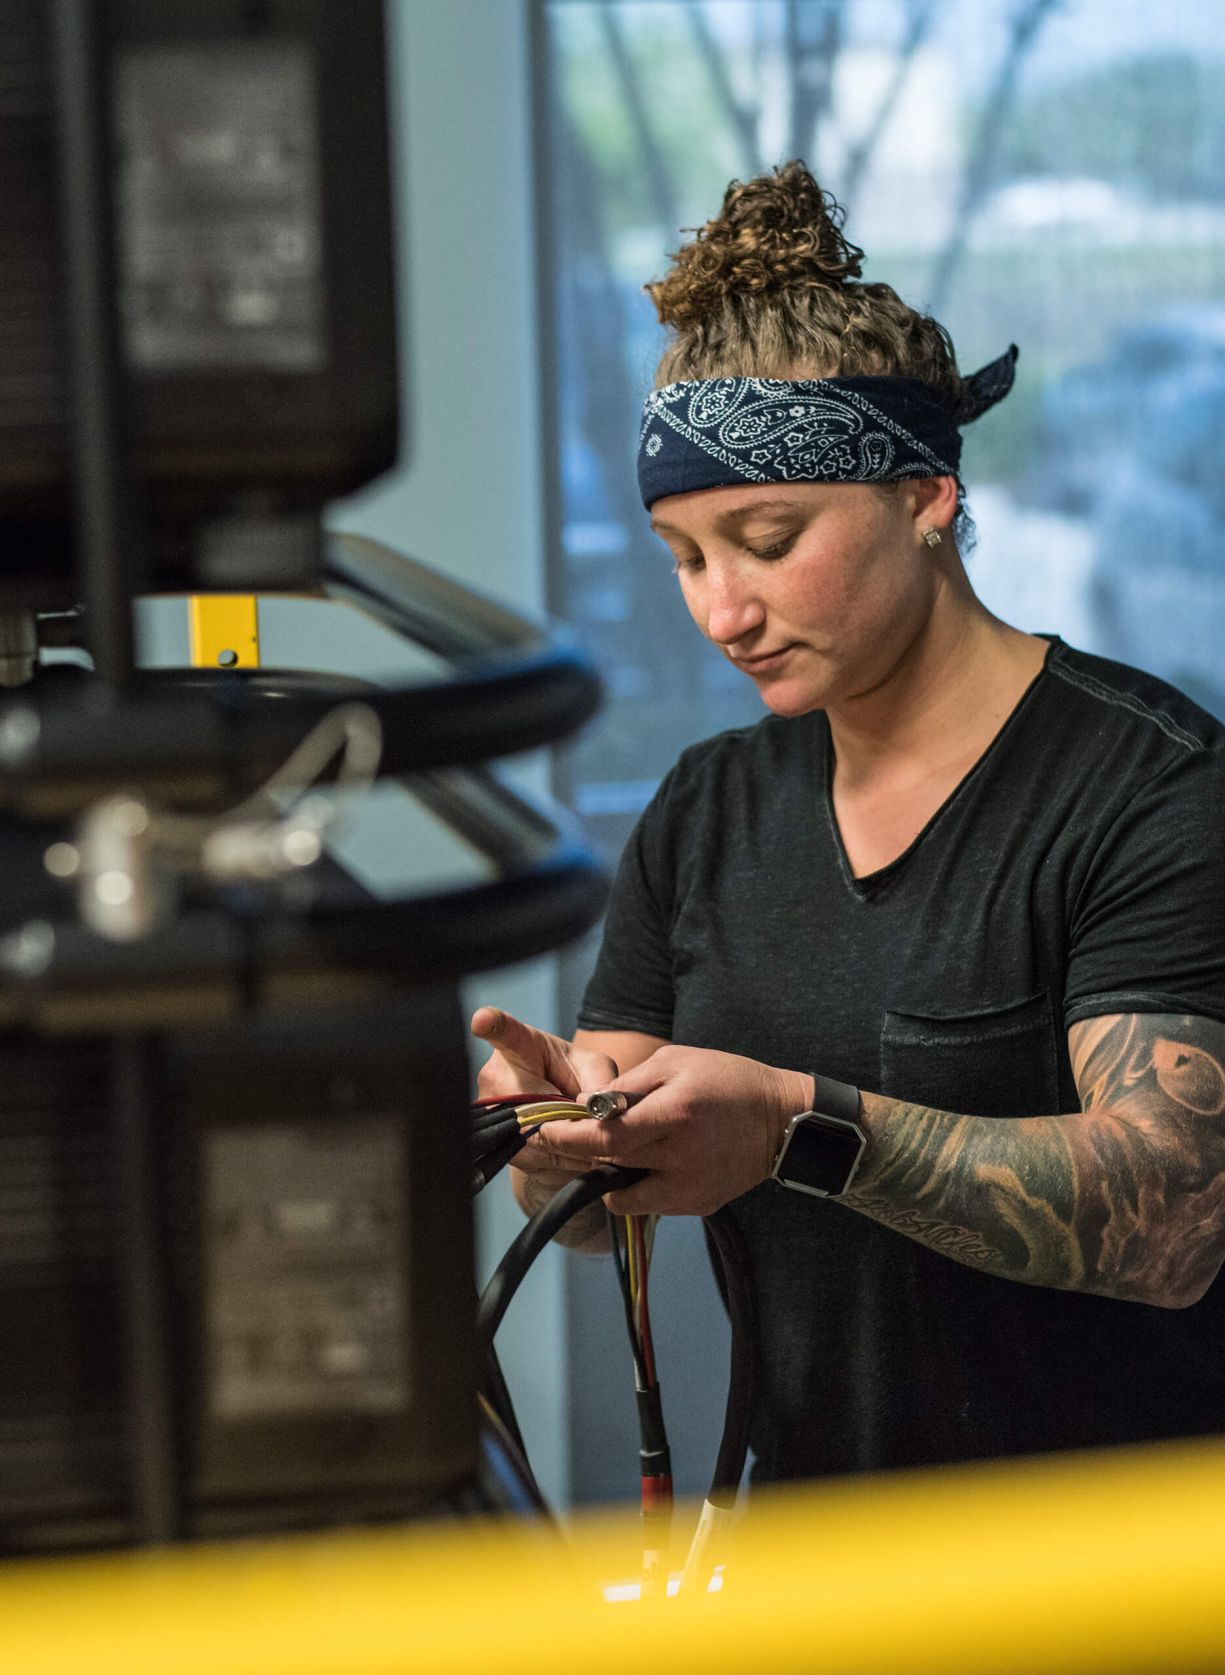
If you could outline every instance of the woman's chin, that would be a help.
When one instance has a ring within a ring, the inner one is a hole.
[[[825,694],[814,690],[810,684],[783,680],[772,682],[757,682],[759,698],[771,712],[782,717],[797,717],[824,707],[826,701]]]

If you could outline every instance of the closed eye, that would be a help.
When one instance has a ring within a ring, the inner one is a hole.
[[[677,575],[699,571],[705,566],[701,551],[678,538],[669,538],[671,531],[666,535],[652,524],[653,528],[667,549],[673,561],[673,574]]]
[[[796,538],[795,534],[790,534],[773,543],[762,547],[748,546],[747,549],[754,558],[765,560],[777,559],[783,556],[790,550]]]

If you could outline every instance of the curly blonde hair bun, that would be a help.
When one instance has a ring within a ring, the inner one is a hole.
[[[719,214],[673,255],[666,277],[645,285],[662,322],[675,333],[659,363],[654,384],[722,377],[799,378],[890,374],[918,377],[957,403],[962,385],[951,340],[941,324],[905,304],[888,284],[861,282],[863,252],[842,234],[843,210],[819,185],[803,162],[795,160],[747,182],[730,183]]]

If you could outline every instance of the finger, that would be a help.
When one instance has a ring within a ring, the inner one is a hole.
[[[578,1091],[578,1079],[570,1059],[568,1043],[524,1023],[512,1015],[498,1008],[487,1006],[476,1009],[470,1024],[471,1032],[480,1039],[485,1040],[507,1065],[530,1076],[541,1077],[567,1097],[573,1098]]]
[[[640,1094],[637,1102],[620,1115],[609,1117],[596,1126],[605,1137],[604,1151],[616,1151],[616,1161],[627,1161],[643,1149],[668,1138],[674,1139],[693,1114],[690,1101],[684,1090],[675,1083],[658,1083],[653,1090]],[[606,1091],[640,1092],[626,1086],[630,1072],[609,1085]],[[573,1126],[586,1131],[587,1123],[577,1123]]]
[[[552,1134],[548,1130],[562,1130],[570,1126],[563,1123],[553,1123],[531,1138],[516,1155],[516,1163],[530,1173],[544,1169],[563,1168],[570,1172],[584,1172],[593,1166],[593,1158],[581,1151],[570,1151],[568,1135]]]
[[[600,1124],[591,1119],[553,1121],[544,1125],[529,1145],[582,1161],[588,1168],[605,1162],[628,1163],[648,1147],[649,1142],[635,1135],[627,1137],[621,1130],[619,1118]]]
[[[675,1200],[679,1194],[679,1185],[684,1179],[673,1159],[667,1153],[667,1147],[659,1146],[640,1153],[631,1164],[616,1164],[627,1169],[646,1169],[647,1177],[639,1186],[649,1186],[652,1200],[649,1207],[653,1212],[656,1207],[654,1201],[660,1193],[667,1195],[669,1211],[675,1211]],[[613,1161],[612,1157],[601,1157],[600,1164]],[[630,1188],[626,1186],[619,1191],[637,1191],[637,1186]]]
[[[556,1089],[539,1075],[533,1076],[506,1064],[495,1054],[478,1072],[477,1088],[480,1098],[498,1098],[507,1101],[553,1097],[559,1097]]]
[[[520,1101],[527,1099],[559,1097],[559,1091],[542,1076],[524,1071],[507,1064],[496,1053],[480,1068],[477,1078],[477,1088],[481,1097]]]
[[[670,1186],[666,1179],[650,1176],[645,1180],[625,1189],[606,1194],[603,1201],[611,1213],[618,1216],[632,1215],[671,1214],[677,1213],[675,1182]]]
[[[605,1127],[622,1130],[631,1144],[652,1143],[690,1114],[694,1101],[694,1077],[691,1069],[678,1064],[675,1050],[669,1046],[657,1050],[648,1058],[598,1088],[585,1091],[619,1091],[631,1096],[633,1101],[625,1113],[605,1120]]]
[[[617,1063],[608,1055],[595,1049],[571,1046],[566,1050],[578,1080],[577,1098],[584,1099],[591,1093],[606,1089],[615,1083],[618,1073]]]
[[[585,1173],[591,1168],[589,1160],[568,1159],[556,1153],[544,1153],[534,1150],[530,1144],[520,1150],[511,1161],[511,1167],[519,1169],[526,1174],[564,1174],[567,1178]]]
[[[470,1030],[473,1035],[488,1042],[495,1050],[508,1056],[508,1045],[512,1055],[514,1050],[513,1042],[519,1041],[521,1049],[535,1032],[511,1015],[496,1007],[485,1004],[474,1012],[470,1021]]]

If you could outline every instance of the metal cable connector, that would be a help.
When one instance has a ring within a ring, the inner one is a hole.
[[[588,1096],[585,1102],[586,1109],[591,1117],[598,1121],[604,1121],[623,1114],[642,1096],[620,1091],[599,1091]]]

